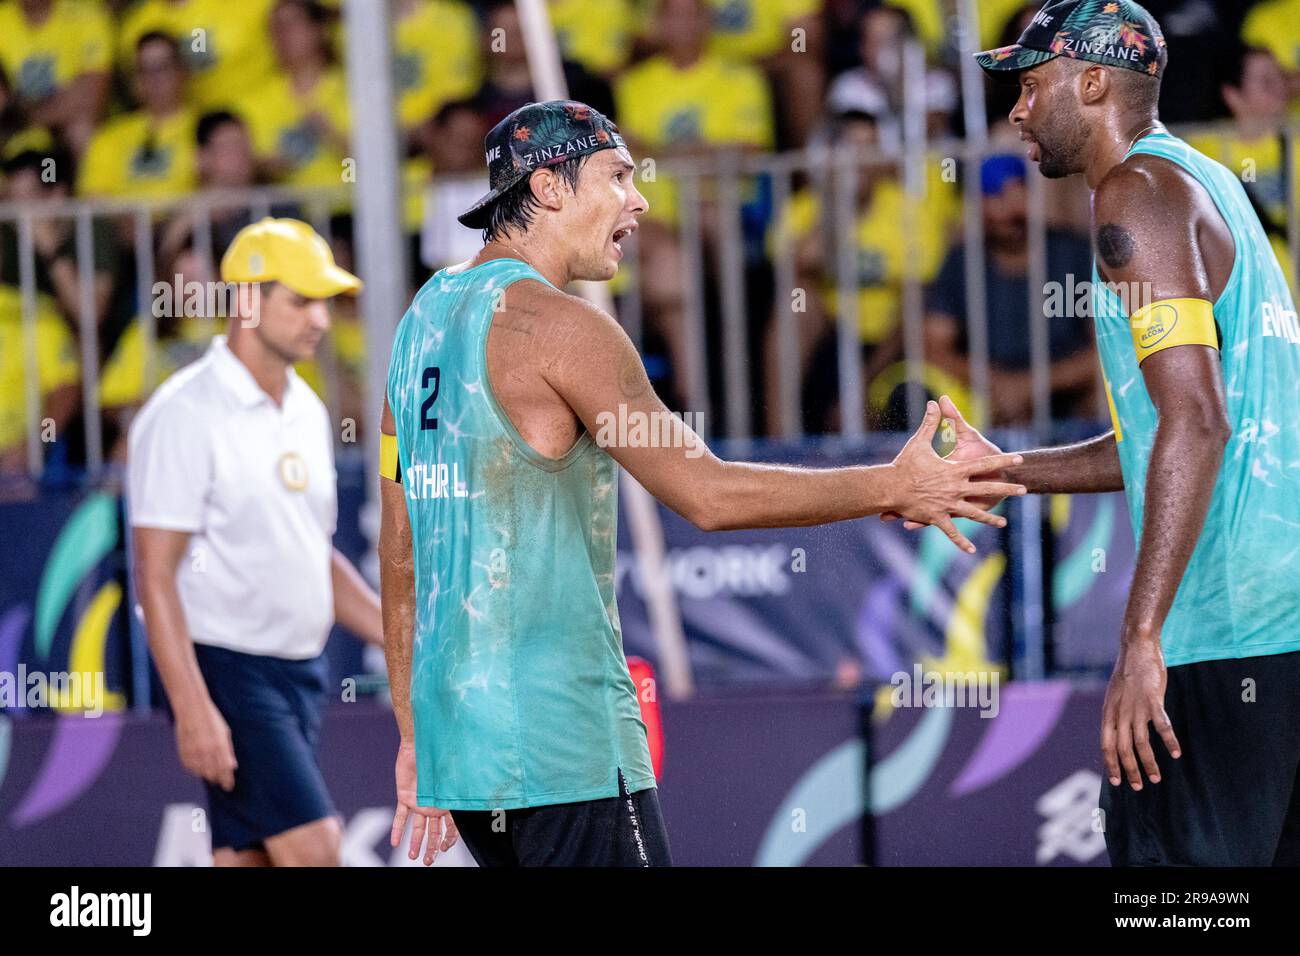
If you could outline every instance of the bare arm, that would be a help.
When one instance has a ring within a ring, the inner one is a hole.
[[[1152,354],[1140,364],[1145,385],[1158,414],[1158,424],[1147,475],[1143,527],[1137,562],[1143,573],[1135,579],[1125,620],[1126,635],[1158,641],[1161,627],[1200,534],[1230,431],[1219,352],[1206,345],[1181,345]],[[1149,283],[1153,302],[1172,298],[1215,299],[1198,244],[1194,205],[1180,179],[1161,169],[1131,171],[1126,167],[1111,174],[1096,192],[1095,211],[1099,233],[1106,230],[1108,239],[1099,243],[1106,280],[1137,288]]]
[[[1119,457],[1113,429],[1097,437],[1071,445],[1023,452],[1023,464],[1007,469],[1007,479],[1025,485],[1031,493],[1093,493],[1122,491],[1124,487]]]
[[[1021,452],[1022,463],[996,472],[978,476],[1014,482],[1027,488],[1030,493],[1082,493],[1123,491],[1123,480],[1113,430],[1102,435],[1073,445]],[[954,402],[946,395],[941,397],[939,405],[943,416],[950,422],[955,434],[956,443],[947,460],[968,462],[1001,451],[966,421]],[[996,506],[1000,498],[975,498],[972,503],[986,509]],[[880,516],[883,521],[896,520],[901,516],[893,512],[886,512]],[[907,521],[904,526],[909,530],[918,530],[924,523]]]
[[[1102,753],[1111,784],[1119,785],[1122,772],[1134,790],[1143,788],[1140,766],[1153,784],[1160,780],[1159,766],[1149,742],[1148,725],[1153,726],[1174,758],[1181,752],[1163,702],[1167,678],[1160,641],[1162,627],[1201,532],[1230,433],[1219,352],[1208,345],[1181,344],[1148,355],[1139,366],[1159,418],[1146,478],[1143,524],[1136,563],[1142,572],[1135,576],[1124,618],[1120,650],[1103,709]],[[1106,281],[1149,287],[1152,302],[1181,297],[1213,302],[1217,295],[1209,275],[1223,272],[1222,251],[1227,229],[1215,210],[1205,215],[1206,195],[1170,163],[1146,158],[1119,166],[1100,184],[1093,201],[1098,247]]]
[[[387,477],[380,477],[381,522],[378,546],[382,603],[383,644],[389,677],[389,687],[400,739],[395,768],[396,809],[390,835],[390,846],[399,845],[409,817],[412,829],[407,858],[417,860],[423,845],[423,863],[431,865],[439,853],[450,850],[459,837],[451,812],[438,808],[419,806],[418,799],[415,734],[410,695],[412,652],[416,618],[416,598],[412,537],[402,484]],[[385,398],[380,432],[390,436],[396,435],[395,419]]]
[[[379,597],[357,570],[338,550],[333,549],[331,567],[334,602],[334,613],[336,621],[367,643],[383,646],[384,640]]]
[[[186,622],[176,582],[176,572],[188,549],[190,533],[142,527],[133,528],[135,585],[144,614],[148,644],[176,719],[177,744],[182,763],[193,773],[228,790],[233,789],[236,764],[228,725],[211,699],[201,673]]]
[[[378,545],[383,641],[393,707],[402,743],[413,741],[414,731],[410,700],[411,663],[416,611],[412,537],[402,484],[385,478],[380,478],[381,521]],[[395,435],[395,424],[390,407],[385,399],[381,429],[384,434]]]
[[[1021,487],[998,482],[972,482],[969,475],[1011,464],[1011,456],[966,463],[944,462],[928,445],[939,421],[938,406],[931,402],[925,423],[892,464],[834,469],[808,469],[720,461],[689,426],[675,424],[676,447],[634,447],[600,441],[609,421],[625,414],[628,421],[667,422],[671,414],[653,390],[630,339],[610,316],[582,301],[550,290],[528,292],[538,313],[546,315],[547,337],[540,345],[548,358],[541,372],[599,443],[655,497],[704,530],[813,525],[851,519],[893,510],[943,527],[953,541],[968,551],[974,548],[954,527],[950,516],[963,516],[1001,527],[1004,519],[984,513],[963,499],[972,496],[1024,493]],[[510,309],[531,307],[526,297],[516,298],[513,290],[536,283],[521,283],[511,288]]]

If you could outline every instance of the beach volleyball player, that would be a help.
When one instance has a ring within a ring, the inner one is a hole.
[[[1117,661],[1104,703],[1100,741],[1107,779],[1100,797],[1110,861],[1130,865],[1260,865],[1300,863],[1300,590],[1296,577],[1300,548],[1300,335],[1292,296],[1265,233],[1237,176],[1165,131],[1158,119],[1157,100],[1167,57],[1160,27],[1143,8],[1127,0],[1069,0],[1045,5],[1015,45],[977,55],[984,69],[1020,81],[1020,98],[1010,116],[1045,176],[1084,175],[1092,191],[1095,250],[1091,305],[1114,430],[1078,446],[1029,452],[1005,476],[1038,492],[1125,491],[1139,548]],[[996,451],[945,402],[958,429],[958,459]]]
[[[563,290],[574,280],[609,280],[618,270],[622,241],[647,207],[633,182],[633,162],[614,124],[581,102],[529,103],[500,122],[484,141],[492,190],[460,219],[484,231],[485,245],[470,261],[435,274],[418,293],[396,331],[383,414],[380,554],[385,640],[393,702],[400,731],[393,844],[413,818],[409,855],[430,862],[461,835],[480,865],[658,865],[671,861],[636,693],[624,659],[614,590],[618,465],[660,500],[704,530],[809,525],[892,511],[940,525],[961,547],[970,547],[951,522],[958,515],[1001,526],[1002,519],[976,509],[967,497],[1024,492],[1013,484],[973,477],[1009,464],[1008,457],[956,464],[939,458],[930,447],[940,410],[930,402],[924,423],[892,464],[813,471],[720,461],[658,401],[630,339],[609,315]],[[632,422],[672,422],[670,441],[597,443],[604,415]]]

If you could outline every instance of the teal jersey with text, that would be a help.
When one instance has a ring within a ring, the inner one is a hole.
[[[1237,249],[1228,284],[1212,307],[1220,341],[1220,359],[1232,438],[1227,446],[1203,528],[1161,633],[1167,665],[1300,651],[1300,400],[1300,331],[1292,296],[1266,235],[1240,181],[1233,173],[1166,132],[1143,137],[1128,154],[1145,153],[1173,161],[1192,175],[1210,195],[1227,224]],[[1128,315],[1115,291],[1105,287],[1094,265],[1094,320],[1134,533],[1141,538],[1146,497],[1162,493],[1159,487],[1147,487],[1148,467],[1159,419],[1138,365]]]
[[[438,272],[423,286],[398,326],[386,391],[396,422],[401,476],[412,531],[417,608],[411,678],[419,804],[455,810],[512,809],[617,796],[620,770],[629,793],[655,786],[645,727],[624,655],[615,592],[618,466],[585,432],[563,458],[547,459],[526,443],[496,400],[487,375],[486,348],[495,305],[509,285],[522,279],[547,281],[521,260],[496,259],[458,273]]]

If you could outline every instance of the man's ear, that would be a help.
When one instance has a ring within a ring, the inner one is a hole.
[[[1079,76],[1081,102],[1086,105],[1092,105],[1102,100],[1110,90],[1112,83],[1109,69],[1100,65],[1096,65],[1082,71]]]
[[[545,168],[536,171],[532,174],[529,183],[531,191],[538,202],[545,208],[556,212],[562,207],[562,191],[560,178],[553,169]]]

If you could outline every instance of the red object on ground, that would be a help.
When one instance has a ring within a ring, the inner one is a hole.
[[[664,742],[662,720],[658,701],[657,684],[652,666],[648,661],[634,656],[627,659],[630,674],[635,685],[642,719],[647,728],[648,742],[653,770],[656,780],[661,779]]]

